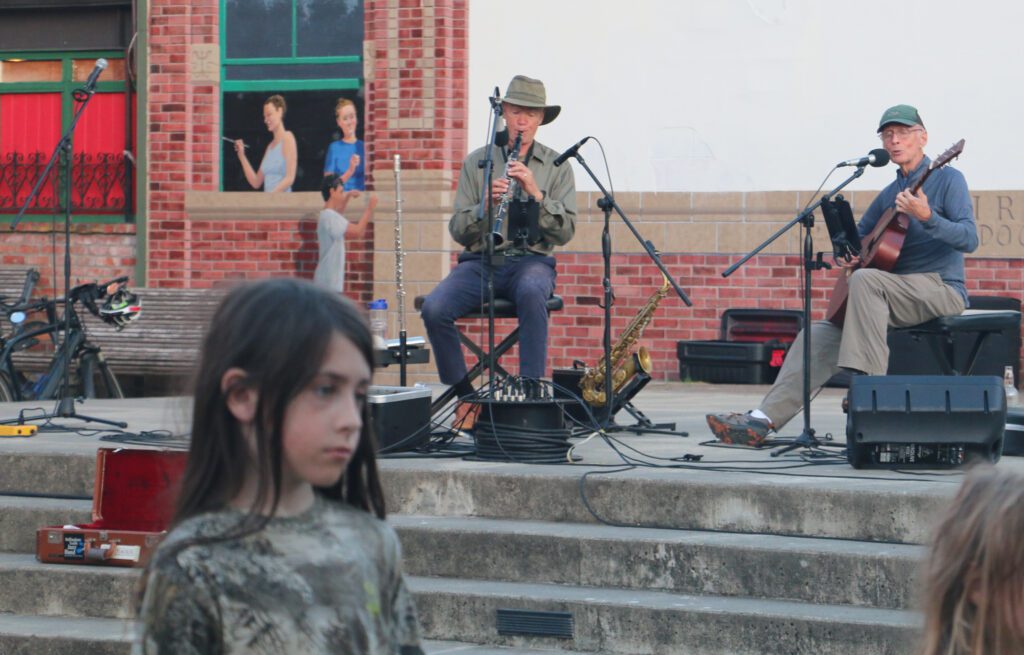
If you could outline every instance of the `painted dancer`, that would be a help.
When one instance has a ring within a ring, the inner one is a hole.
[[[257,654],[354,652],[384,655],[422,655],[415,607],[401,572],[399,542],[392,528],[383,521],[385,512],[367,403],[373,360],[371,335],[361,312],[341,297],[300,280],[277,279],[238,287],[220,305],[203,344],[195,388],[191,448],[172,529],[147,566],[135,653],[248,653]]]
[[[492,156],[496,170],[489,193],[496,209],[513,180],[517,185],[514,212],[521,208],[526,217],[521,224],[506,219],[502,229],[503,242],[496,250],[505,256],[505,265],[493,267],[495,296],[515,302],[520,330],[520,376],[539,379],[546,373],[548,318],[546,302],[553,292],[556,278],[554,248],[567,243],[574,236],[576,215],[575,184],[571,166],[553,166],[559,153],[534,140],[539,127],[556,119],[562,107],[547,104],[545,87],[541,81],[518,75],[512,79],[501,102],[510,142],[522,135],[517,162],[506,148],[495,147]],[[487,241],[487,220],[478,220],[480,204],[486,201],[482,187],[485,173],[479,164],[486,158],[486,147],[474,151],[463,161],[455,203],[455,211],[448,226],[453,239],[465,247],[457,266],[426,298],[420,311],[436,358],[441,382],[455,387],[461,399],[475,392],[470,382],[454,320],[479,307],[486,292],[486,267],[482,259]],[[462,402],[456,409],[454,428],[471,429],[480,406]],[[504,167],[507,177],[500,175]]]
[[[849,293],[843,328],[823,320],[811,324],[810,384],[812,395],[843,368],[857,374],[885,375],[888,363],[887,328],[912,326],[939,317],[961,314],[967,304],[963,253],[973,252],[979,243],[971,199],[963,174],[949,166],[934,169],[915,195],[911,188],[929,167],[930,159],[923,153],[929,137],[919,113],[912,105],[896,105],[884,111],[876,131],[892,161],[899,167],[895,181],[882,190],[865,212],[857,228],[861,237],[867,236],[886,210],[893,207],[911,218],[904,243],[892,273],[874,268],[859,268],[859,258],[837,260],[837,264],[848,272]],[[775,382],[758,408],[746,413],[708,414],[707,423],[717,438],[728,443],[760,444],[770,432],[783,428],[803,407],[803,337],[801,332],[794,341]]]
[[[267,99],[263,106],[263,119],[267,129],[273,136],[273,140],[267,148],[258,170],[254,171],[245,152],[245,142],[240,139],[235,141],[235,149],[247,181],[255,189],[263,188],[264,192],[290,192],[295,179],[297,167],[297,149],[296,140],[292,132],[287,130],[284,125],[284,117],[286,110],[285,99],[279,95],[273,95]]]
[[[341,98],[336,102],[335,111],[336,122],[342,133],[341,139],[332,142],[328,147],[324,169],[324,176],[333,174],[342,177],[345,191],[364,191],[366,163],[364,142],[357,137],[358,119],[355,104],[347,98]]]
[[[359,195],[358,191],[344,191],[344,177],[332,174],[323,177],[321,192],[325,202],[324,209],[319,213],[317,230],[319,258],[314,274],[314,282],[320,286],[338,293],[344,293],[345,269],[345,238],[357,239],[364,236],[378,201],[376,194],[371,194],[359,220],[353,224],[344,215],[349,200]]]

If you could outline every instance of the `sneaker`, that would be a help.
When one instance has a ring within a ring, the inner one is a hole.
[[[760,446],[764,442],[772,428],[771,423],[767,420],[756,418],[748,414],[731,413],[723,414],[709,414],[705,417],[711,430],[717,439],[727,444],[739,444],[753,446]]]

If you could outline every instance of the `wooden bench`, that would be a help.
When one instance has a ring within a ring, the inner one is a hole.
[[[144,375],[183,376],[191,374],[198,362],[201,344],[213,315],[226,291],[214,289],[135,288],[131,291],[140,298],[142,309],[141,316],[119,331],[84,309],[79,311],[92,343],[100,347],[114,372],[119,375]]]
[[[27,273],[30,267],[0,267],[0,296],[3,296],[6,303],[12,303],[22,295]]]
[[[218,289],[129,288],[141,299],[142,315],[120,331],[93,315],[79,304],[76,309],[85,326],[91,342],[99,346],[113,371],[119,376],[156,376],[179,377],[191,375],[198,361],[201,343],[214,312],[226,292]],[[14,354],[15,364],[27,371],[39,372],[45,369],[52,356],[52,350],[44,347]]]

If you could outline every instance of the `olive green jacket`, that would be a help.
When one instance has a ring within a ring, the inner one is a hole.
[[[527,164],[544,196],[539,200],[539,223],[542,239],[528,248],[534,254],[550,255],[556,245],[565,245],[575,233],[576,204],[574,175],[571,166],[566,163],[559,167],[553,167],[557,152],[535,141],[532,154]],[[485,171],[478,165],[485,157],[486,147],[472,152],[463,162],[455,202],[455,211],[450,220],[449,229],[452,238],[471,252],[481,252],[486,244],[483,238],[487,223],[486,214],[482,221],[477,220]],[[493,147],[494,177],[501,176],[506,163],[501,148]],[[516,253],[514,241],[507,236],[507,223],[502,226],[504,241],[496,250]],[[521,191],[521,199],[527,199]]]

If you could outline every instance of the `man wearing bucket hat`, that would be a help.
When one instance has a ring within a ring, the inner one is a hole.
[[[859,267],[859,259],[836,262],[849,273],[847,309],[842,329],[827,321],[815,321],[811,326],[810,386],[812,395],[840,370],[884,376],[888,365],[887,328],[916,325],[937,317],[961,314],[967,304],[963,254],[974,251],[979,243],[970,194],[962,173],[948,165],[933,171],[915,195],[910,190],[928,169],[931,160],[923,153],[929,137],[918,110],[910,105],[896,105],[884,111],[876,131],[892,161],[899,167],[895,181],[882,190],[866,210],[857,228],[861,239],[870,233],[885,211],[892,207],[912,218],[893,272]],[[803,408],[803,336],[797,335],[775,382],[758,408],[747,413],[709,414],[706,419],[712,431],[721,441],[758,444],[772,431],[783,426]]]
[[[523,220],[505,220],[501,230],[502,242],[495,250],[504,256],[504,264],[492,267],[495,295],[515,302],[520,330],[520,375],[538,379],[546,373],[548,318],[546,302],[553,292],[555,283],[554,247],[566,244],[574,235],[576,215],[575,184],[571,166],[553,166],[558,152],[534,140],[539,127],[556,119],[562,107],[548,104],[544,83],[518,74],[512,79],[501,102],[510,144],[521,134],[521,143],[517,161],[505,147],[494,146],[491,156],[495,168],[489,193],[495,209],[513,179],[517,184],[509,217],[524,216]],[[455,387],[460,399],[473,393],[454,321],[479,307],[486,291],[486,266],[482,256],[487,244],[488,221],[479,219],[481,203],[488,202],[483,189],[485,174],[482,165],[487,156],[486,147],[471,152],[463,162],[449,231],[453,239],[465,248],[455,269],[426,297],[420,311],[434,352],[441,382]],[[470,428],[478,405],[461,404],[456,412],[456,427]]]

